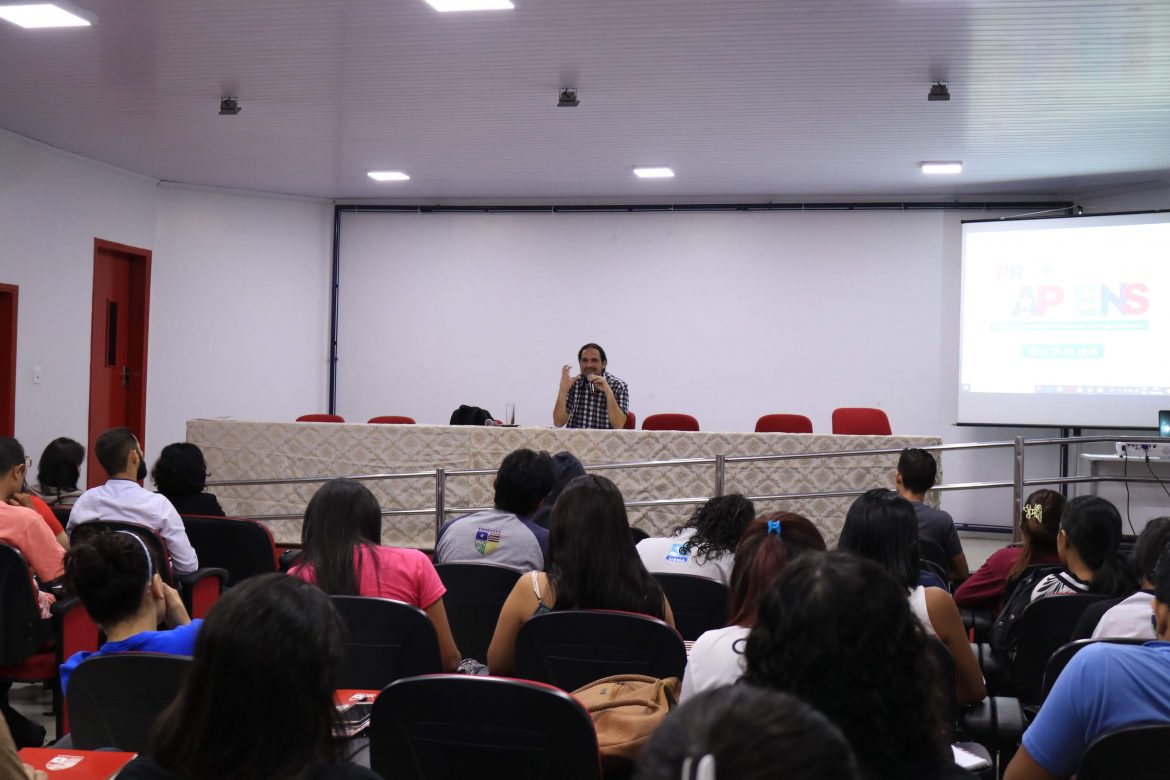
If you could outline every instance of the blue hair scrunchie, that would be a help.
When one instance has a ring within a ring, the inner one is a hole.
[[[768,523],[768,528],[767,533],[770,534],[782,535],[781,521],[777,520],[769,520]]]

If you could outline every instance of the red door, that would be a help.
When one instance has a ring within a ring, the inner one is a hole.
[[[18,288],[12,285],[0,284],[0,436],[13,437],[15,428],[15,404]]]
[[[103,482],[106,476],[92,454],[97,437],[104,431],[114,427],[129,426],[143,443],[145,435],[146,353],[149,298],[150,251],[99,240],[95,240],[89,416],[89,467],[87,471],[87,484],[91,487]]]

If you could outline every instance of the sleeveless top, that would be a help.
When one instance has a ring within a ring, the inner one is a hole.
[[[909,591],[909,603],[911,611],[929,636],[937,637],[937,634],[931,622],[926,604],[925,587],[920,585]]]
[[[532,571],[530,573],[532,585],[538,604],[532,615],[534,617],[538,615],[549,613],[554,610],[550,607],[546,606],[543,602],[538,579],[538,572]]]

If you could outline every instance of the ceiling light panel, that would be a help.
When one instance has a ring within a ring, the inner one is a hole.
[[[514,9],[514,4],[509,0],[425,0],[429,5],[439,12],[453,12]]]
[[[922,173],[934,175],[941,174],[958,174],[962,172],[962,163],[957,161],[950,162],[922,162],[920,166]]]
[[[653,179],[658,179],[673,178],[675,175],[673,170],[668,167],[635,167],[634,173],[638,178]]]
[[[91,26],[90,21],[78,15],[53,4],[28,4],[26,5],[0,5],[0,18],[27,29],[34,29]]]
[[[379,182],[398,181],[406,181],[410,179],[409,175],[400,171],[369,171],[367,175],[372,179]]]

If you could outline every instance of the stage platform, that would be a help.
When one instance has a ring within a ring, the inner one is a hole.
[[[200,419],[187,422],[187,439],[203,449],[213,480],[264,479],[345,476],[361,474],[497,468],[505,455],[518,448],[572,452],[586,465],[621,462],[846,451],[937,445],[941,439],[929,436],[844,436],[817,434],[569,430],[556,428],[255,422]],[[766,495],[893,487],[897,453],[726,464],[724,492]],[[619,485],[627,501],[709,497],[715,494],[715,468],[711,463],[600,471]],[[229,515],[301,514],[320,483],[210,487]],[[758,502],[758,511],[797,511],[811,518],[833,546],[852,497],[837,497]],[[366,482],[386,510],[434,508],[436,479],[431,477]],[[460,508],[488,506],[492,501],[492,475],[447,477],[445,493],[446,519],[458,516]],[[385,517],[382,542],[393,545],[432,548],[436,523],[432,512],[425,515]],[[630,507],[630,523],[654,535],[665,535],[693,512],[694,506]],[[278,543],[300,543],[300,518],[266,520]]]

